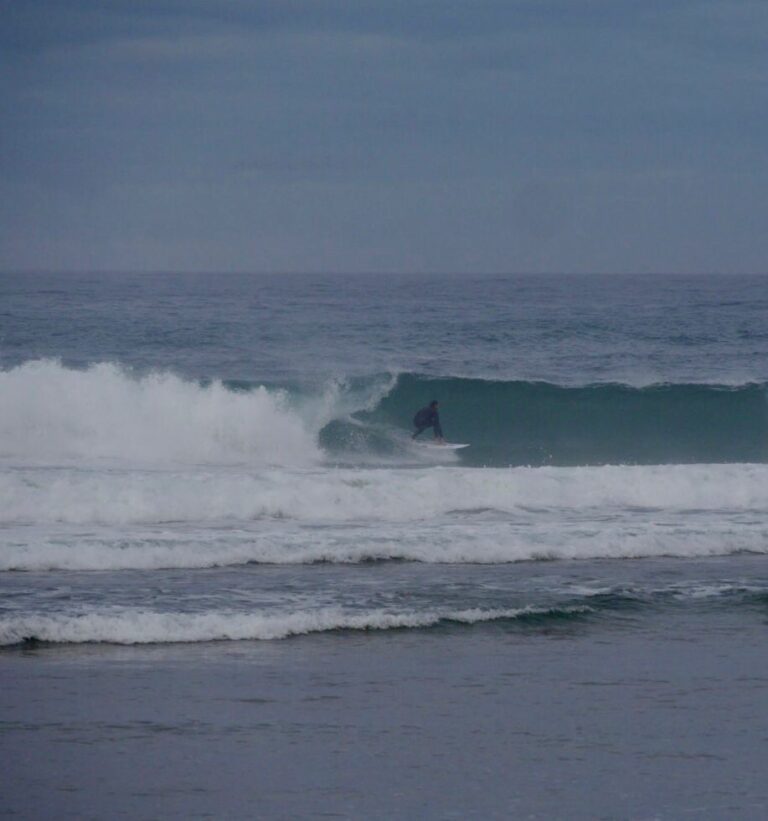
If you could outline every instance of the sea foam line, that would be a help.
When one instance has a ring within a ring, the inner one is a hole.
[[[740,511],[768,511],[768,465],[659,465],[564,468],[491,468],[482,470],[457,468],[353,470],[337,469],[186,470],[12,469],[0,470],[0,523],[53,523],[118,525],[196,522],[250,522],[261,519],[295,520],[301,522],[416,522],[483,508],[509,514],[533,511],[575,510]]]
[[[744,552],[768,554],[768,526],[716,521],[710,515],[694,524],[690,519],[671,528],[668,522],[656,523],[635,515],[611,524],[603,522],[544,521],[537,523],[531,516],[525,522],[486,522],[388,525],[386,529],[343,525],[340,530],[326,527],[309,532],[304,528],[276,528],[262,532],[202,530],[193,534],[188,527],[161,534],[107,532],[98,537],[67,528],[43,534],[40,528],[10,528],[0,532],[0,571],[205,569],[253,564],[298,565],[405,561],[432,564],[502,564],[536,560],[625,559],[660,557],[696,558]]]
[[[235,640],[275,640],[305,634],[342,630],[373,631],[412,628],[426,628],[449,622],[471,625],[476,623],[535,616],[579,614],[589,612],[589,606],[563,608],[469,609],[448,611],[400,612],[374,610],[363,613],[352,613],[339,608],[325,608],[314,611],[276,615],[232,613],[206,613],[202,614],[164,613],[117,608],[108,611],[53,615],[7,616],[0,618],[0,645],[12,645],[30,641],[57,643],[98,643],[121,644],[188,643]]]

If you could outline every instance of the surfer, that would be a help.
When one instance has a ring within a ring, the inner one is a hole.
[[[427,428],[433,428],[434,432],[435,441],[441,444],[445,442],[439,419],[438,404],[438,400],[432,400],[429,405],[419,410],[414,417],[413,424],[416,429],[412,436],[414,440]]]

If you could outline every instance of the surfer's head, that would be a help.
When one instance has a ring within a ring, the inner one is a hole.
[[[438,404],[438,400],[434,399],[430,402],[429,407],[432,408],[437,408],[439,403]]]

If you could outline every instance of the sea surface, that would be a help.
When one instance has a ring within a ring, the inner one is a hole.
[[[751,276],[2,275],[0,281],[0,751],[7,764],[0,788],[0,815],[28,818],[765,818],[768,814],[768,659],[768,277]],[[437,398],[446,438],[470,447],[446,452],[410,440],[412,415]]]

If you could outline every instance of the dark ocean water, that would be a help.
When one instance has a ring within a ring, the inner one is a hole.
[[[59,817],[106,817],[121,805],[128,817],[253,817],[251,799],[263,802],[263,818],[315,817],[762,818],[768,802],[759,774],[768,763],[758,699],[768,681],[764,643],[768,593],[768,279],[756,277],[1,276],[0,281],[0,660],[10,682],[3,702],[4,754],[23,747],[5,809],[25,817],[43,817],[51,794],[60,796]],[[471,446],[455,453],[426,448],[410,440],[412,414],[437,397],[446,437]],[[149,787],[104,775],[103,788],[83,782],[84,774],[121,750]],[[233,757],[251,753],[261,767],[254,794],[233,785]],[[165,688],[190,688],[189,675],[200,684],[185,708],[172,705]],[[208,747],[211,767],[189,766],[193,739]],[[70,700],[85,685],[93,716]],[[82,754],[57,754],[68,737]],[[462,773],[458,792],[445,771]],[[284,774],[289,761],[305,776]],[[125,682],[148,695],[138,701]]]
[[[548,382],[564,386],[608,382],[637,386],[667,382],[739,384],[766,380],[766,278],[759,276],[394,276],[112,275],[1,276],[3,367],[50,356],[76,367],[109,360],[140,369],[167,369],[186,376],[267,382],[317,382],[332,377],[363,376],[387,371],[417,373],[429,376]]]

